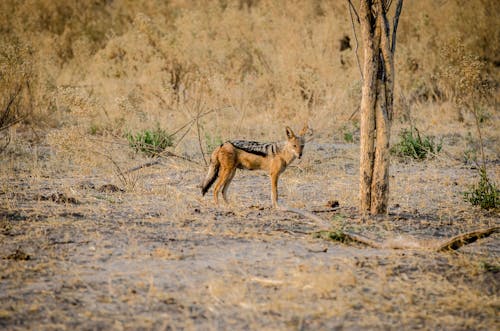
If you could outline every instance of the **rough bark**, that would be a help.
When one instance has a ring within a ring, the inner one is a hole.
[[[389,171],[390,159],[389,150],[390,128],[390,121],[387,113],[386,92],[385,86],[381,80],[379,80],[377,88],[378,93],[377,104],[375,108],[376,130],[376,142],[375,155],[373,169],[373,176],[371,186],[371,197],[370,210],[371,214],[383,214],[387,212],[389,193]]]
[[[393,59],[389,37],[389,26],[384,8],[381,2],[377,0],[376,5],[377,16],[376,23],[378,28],[381,29],[380,40],[380,57],[377,81],[377,103],[375,109],[376,143],[373,176],[371,186],[371,214],[381,214],[386,213],[388,208],[389,188],[389,171],[390,161],[389,148],[393,101]]]
[[[377,71],[379,64],[379,59],[378,52],[380,36],[380,30],[376,28],[371,10],[371,1],[361,1],[360,15],[361,17],[361,29],[364,51],[363,74],[364,79],[362,90],[362,96],[360,108],[360,193],[361,210],[364,214],[370,212],[371,200],[371,182],[372,184],[375,147],[375,114],[374,110],[377,99]]]

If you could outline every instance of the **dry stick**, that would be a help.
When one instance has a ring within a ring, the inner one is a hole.
[[[484,142],[482,136],[482,131],[481,133],[479,118],[477,113],[477,109],[473,103],[473,108],[472,112],[475,119],[475,122],[479,140],[480,144],[480,148],[482,164],[482,167],[481,167],[485,174],[486,176],[486,160],[484,150]]]
[[[184,138],[190,131],[195,122],[193,120],[188,124],[190,124],[186,131],[183,134],[177,141],[177,142],[174,147],[175,148],[177,147]],[[171,136],[175,135],[175,133],[171,135]],[[178,130],[177,130],[176,133],[180,131]]]
[[[164,151],[160,153],[159,153],[154,160],[146,162],[146,163],[131,168],[124,172],[124,174],[126,174],[145,168],[161,163],[161,159],[160,158],[164,156],[167,157],[173,157],[181,159],[195,164],[201,167],[200,163],[186,157],[175,154],[169,151]]]
[[[191,119],[180,128],[177,130],[172,134],[169,136],[173,136],[189,125],[190,125],[190,127],[186,133],[185,131],[185,133],[177,143],[176,146],[179,144],[180,140],[182,140],[187,133],[199,118],[201,118],[214,112],[219,110],[223,110],[228,109],[233,107],[231,106],[226,106],[228,107],[217,108],[211,109],[203,113],[200,112],[199,116],[196,117]]]
[[[126,184],[127,183],[127,179],[125,176],[126,172],[124,173],[114,159],[112,158],[108,155],[95,150],[92,152],[94,152],[105,157],[113,163],[113,164],[116,168],[118,176],[121,179],[122,183]]]
[[[1,125],[6,124],[3,122],[7,122],[11,108],[12,104],[19,94],[22,88],[22,85],[20,84],[17,89],[11,96],[5,108],[2,112],[2,116],[0,118],[0,123]],[[0,126],[0,131],[2,131],[12,126],[17,123],[24,118],[26,117],[24,116],[25,117],[18,118],[5,125],[1,127]]]
[[[350,121],[355,115],[359,110],[359,107],[357,107],[351,114],[348,119],[347,121]]]
[[[200,131],[199,119],[200,111],[199,111],[196,117],[197,134],[200,151],[202,155],[205,165],[205,166],[209,166],[208,165],[202,145]]]
[[[2,117],[0,117],[0,123],[3,123],[7,118],[9,114],[11,107],[12,104],[17,97],[21,90],[22,86],[21,83],[16,90],[10,97],[9,101],[6,106],[2,113]]]
[[[160,163],[161,160],[160,159],[156,159],[151,161],[150,161],[132,168],[128,169],[124,174],[127,174],[141,169],[155,165]]]
[[[351,26],[353,31],[355,42],[355,48],[356,60],[359,71],[360,72],[361,80],[364,81],[363,73],[360,64],[358,52],[359,44],[358,40],[354,23],[353,12],[353,10],[359,25],[360,21],[359,16],[354,6],[351,1],[352,0],[348,0],[348,4],[349,12],[351,20]],[[354,110],[350,116],[349,115],[348,121],[350,121],[359,110],[359,107]]]
[[[0,132],[5,130],[9,128],[20,122],[28,117],[29,116],[25,115],[20,117],[19,117],[14,120],[10,122],[6,125],[2,127],[0,127]]]
[[[336,211],[340,209],[340,207],[332,207],[334,208],[322,209],[312,209],[311,212],[316,213],[321,213],[332,212]]]
[[[358,22],[359,23],[360,21],[359,16],[356,11],[355,8],[352,3],[351,0],[348,0],[349,6],[349,11],[351,20],[351,24],[356,44],[355,49],[356,59],[362,82],[364,79],[362,71],[359,60],[358,51],[359,45],[355,28],[353,16],[353,10],[355,14]]]

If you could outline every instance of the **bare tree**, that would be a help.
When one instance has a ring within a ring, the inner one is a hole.
[[[394,71],[394,55],[396,43],[396,34],[399,18],[404,0],[398,0],[393,20],[392,33],[387,16],[393,0],[361,0],[359,8],[359,19],[361,27],[361,35],[364,56],[362,73],[363,83],[361,104],[360,108],[361,114],[360,128],[361,132],[360,143],[360,195],[361,211],[366,214],[382,214],[387,212],[389,192],[389,145],[391,125],[393,113]],[[353,4],[349,1],[350,9],[355,10]]]

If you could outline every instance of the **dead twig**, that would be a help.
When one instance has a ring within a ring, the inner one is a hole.
[[[200,151],[202,155],[205,166],[209,166],[208,165],[203,148],[201,140],[200,128],[199,121],[201,108],[196,117],[196,121],[197,133],[198,140]]]
[[[115,160],[110,156],[106,154],[102,153],[98,151],[93,151],[96,153],[110,160],[115,167],[115,171],[121,183],[125,186],[134,186],[136,185],[132,183],[127,176],[124,176],[128,173],[127,172],[123,172],[121,168]]]
[[[22,84],[19,84],[18,88],[16,89],[14,93],[11,94],[9,101],[6,106],[4,110],[2,112],[0,119],[0,124],[1,126],[0,131],[4,130],[9,127],[15,124],[16,123],[15,119],[14,121],[9,121],[9,118],[11,107],[17,97],[21,91],[22,87]]]
[[[138,170],[156,165],[161,163],[160,157],[173,157],[181,159],[195,164],[199,166],[203,166],[200,163],[193,160],[189,158],[179,155],[176,154],[170,151],[165,150],[157,155],[155,159],[129,169],[124,172],[124,174],[127,174]]]
[[[161,160],[160,159],[157,159],[150,161],[140,165],[136,166],[125,171],[125,174],[127,174],[141,169],[155,165],[160,163]]]
[[[348,4],[351,21],[351,24],[356,44],[355,47],[355,51],[356,59],[358,67],[362,81],[364,80],[363,74],[360,63],[358,53],[359,44],[358,41],[355,26],[354,24],[353,11],[356,16],[356,18],[359,25],[360,21],[359,16],[356,10],[354,6],[351,1],[352,0],[348,0],[349,6]]]
[[[347,121],[351,121],[352,119],[358,112],[360,108],[358,106],[351,114],[348,119]]]
[[[312,209],[311,212],[316,213],[324,213],[337,211],[341,208],[339,207],[331,207],[333,208],[321,209]]]

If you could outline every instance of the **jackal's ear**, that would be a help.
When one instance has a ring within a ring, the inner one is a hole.
[[[291,128],[287,126],[286,129],[286,134],[289,139],[291,139],[295,137],[295,136]]]

